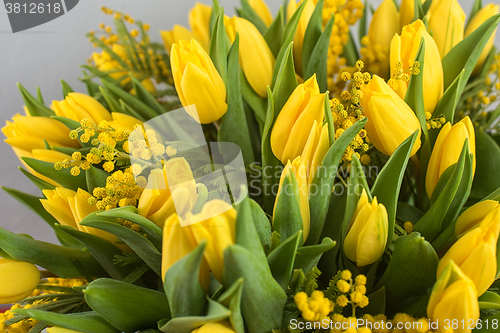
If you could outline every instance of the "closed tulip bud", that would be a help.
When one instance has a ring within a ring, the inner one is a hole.
[[[385,155],[390,156],[397,148],[401,144],[411,135],[419,129],[419,134],[411,152],[412,157],[420,147],[420,124],[416,116],[410,107],[378,76],[374,75],[368,84],[364,86],[362,92],[361,105],[368,120],[365,126],[369,139],[376,148]]]
[[[226,321],[213,322],[209,322],[194,330],[190,333],[236,333],[231,324],[228,320],[224,320]]]
[[[148,218],[160,227],[162,227],[169,216],[175,213],[181,216],[185,214],[194,207],[197,199],[196,185],[191,168],[187,161],[183,158],[174,158],[167,161],[164,165],[163,169],[156,169],[152,171],[149,177],[147,187],[140,196],[138,206],[138,214]]]
[[[451,322],[455,319],[458,323],[462,321],[467,322],[471,321],[475,323],[479,318],[478,294],[473,282],[467,277],[455,263],[451,260],[447,265],[433,287],[427,309],[427,316],[431,322],[439,322],[439,329],[444,329],[447,321]],[[460,326],[453,330],[454,333],[470,333],[471,329],[466,325]]]
[[[328,125],[319,123],[315,121],[310,133],[303,151],[300,156],[306,165],[307,169],[307,177],[309,186],[310,186],[317,170],[321,166],[323,159],[327,152],[330,147],[329,142],[329,138]]]
[[[377,72],[383,77],[387,77],[389,73],[389,54],[391,41],[394,35],[400,32],[400,17],[396,6],[393,0],[384,0],[374,13],[368,30],[368,35],[370,43],[375,49],[379,49],[383,54],[387,56],[386,60],[381,62],[380,67]]]
[[[465,38],[469,35],[485,22],[489,18],[499,13],[500,6],[491,3],[485,6],[478,11],[472,18],[467,27],[465,31]],[[484,63],[494,44],[497,28],[493,33],[485,46],[475,66],[473,73],[477,72],[481,68]]]
[[[6,304],[18,302],[29,296],[35,289],[38,285],[40,280],[40,274],[38,268],[33,264],[25,262],[13,261],[2,258],[0,258],[0,304]]]
[[[400,26],[401,30],[405,25],[407,25],[413,22],[415,16],[414,1],[415,0],[402,0],[401,3],[399,11],[400,15]],[[426,0],[420,0],[423,4]]]
[[[212,7],[205,4],[200,3],[196,3],[189,13],[189,24],[193,33],[197,36],[197,40],[204,44],[209,45],[210,41],[210,21],[212,13]]]
[[[403,63],[403,70],[406,70],[414,64],[421,40],[423,37],[425,42],[425,48],[423,72],[418,75],[423,75],[424,93],[424,107],[426,112],[433,112],[443,93],[444,88],[442,63],[437,46],[433,39],[427,32],[424,24],[420,19],[411,24],[403,27],[401,36],[396,34],[392,40],[390,53],[391,73],[397,69],[396,63]],[[397,94],[404,100],[406,93],[409,82],[399,80],[398,85]]]
[[[356,263],[358,267],[366,266],[375,262],[381,257],[386,247],[388,235],[388,217],[386,209],[383,204],[379,204],[375,196],[370,204],[365,190],[364,189],[357,205],[356,211],[352,217],[344,243],[344,251],[347,258]]]
[[[455,233],[457,236],[461,236],[468,231],[478,226],[485,218],[489,213],[496,209],[500,209],[500,206],[498,202],[493,200],[484,200],[470,207],[460,215],[456,222],[455,227]]]
[[[301,76],[303,75],[302,56],[304,37],[311,17],[314,11],[315,6],[312,0],[302,0],[297,3],[296,0],[289,0],[287,8],[287,20],[290,20],[297,8],[303,1],[307,2],[300,17],[295,34],[293,38],[294,45],[293,46],[293,55],[296,72]]]
[[[428,26],[436,43],[440,53],[441,59],[457,44],[463,39],[464,33],[464,28],[466,15],[457,0],[442,0],[433,2],[429,10],[429,21]]]
[[[97,100],[90,96],[84,94],[72,92],[68,94],[64,101],[53,101],[52,105],[55,113],[58,116],[69,118],[76,121],[80,121],[86,117],[91,122],[96,125],[103,121],[108,121],[112,119],[109,111],[100,104]]]
[[[239,60],[245,76],[248,82],[255,92],[262,97],[267,97],[267,87],[271,85],[272,81],[273,72],[275,64],[275,59],[265,39],[256,27],[249,21],[243,18],[237,17],[233,17],[225,21],[226,30],[230,40],[234,42],[237,33],[239,36]]]
[[[47,328],[47,333],[82,333],[84,332],[72,330],[60,327],[55,326],[53,327]]]
[[[178,43],[182,40],[189,40],[194,39],[198,41],[204,50],[208,52],[208,44],[201,40],[192,32],[186,28],[182,26],[175,24],[172,30],[165,31],[163,30],[159,32],[163,40],[166,49],[169,54],[171,50],[174,43]]]
[[[465,117],[464,119],[452,126],[449,122],[443,126],[438,136],[429,161],[426,177],[426,190],[430,199],[441,174],[450,166],[458,162],[464,144],[466,139],[468,139],[469,153],[473,155],[473,173],[475,169],[476,160],[475,155],[475,133],[473,125],[469,117]]]
[[[322,123],[324,112],[324,103],[325,95],[319,93],[319,89],[315,75],[303,83],[297,86],[280,112],[276,120],[271,133],[271,147],[275,156],[285,164],[289,160],[293,160],[297,157],[302,154],[314,123]]]
[[[257,14],[264,23],[265,25],[269,27],[273,21],[273,17],[266,3],[262,0],[248,0],[248,2],[252,8]]]
[[[482,221],[478,227],[469,231],[464,235],[449,249],[441,260],[438,266],[437,274],[438,278],[443,272],[448,263],[452,261],[458,265],[463,273],[471,279],[476,288],[478,295],[482,295],[491,285],[495,280],[497,273],[496,247],[500,230],[500,209],[493,209]]]
[[[176,89],[182,104],[193,118],[203,124],[211,123],[221,118],[227,110],[226,97],[226,88],[224,82],[207,53],[198,42],[193,39],[190,42],[186,41],[182,41],[172,46],[171,59],[171,63],[172,73]],[[194,113],[194,108],[187,107],[194,104],[196,107],[197,114]]]

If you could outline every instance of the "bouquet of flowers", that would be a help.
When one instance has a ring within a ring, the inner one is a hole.
[[[2,130],[24,167],[19,170],[42,191],[38,197],[9,188],[3,188],[52,227],[61,245],[47,243],[0,228],[0,303],[15,303],[0,318],[1,332],[84,332],[88,333],[143,332],[190,333],[353,332],[497,332],[500,318],[499,248],[500,218],[500,105],[500,55],[492,43],[500,19],[499,6],[476,1],[468,19],[456,0],[384,0],[377,9],[359,0],[288,0],[273,17],[263,0],[242,0],[236,16],[228,18],[217,0],[211,6],[197,4],[189,13],[190,29],[177,25],[161,33],[163,44],[150,41],[148,25],[106,7],[101,10],[114,18],[114,28],[104,25],[86,35],[98,50],[82,68],[87,93],[78,93],[62,81],[63,100],[46,104],[39,89],[33,94],[19,84],[25,104],[25,115],[15,115]]]

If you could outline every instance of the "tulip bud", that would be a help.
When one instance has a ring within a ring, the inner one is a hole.
[[[141,125],[144,123],[136,118],[126,114],[117,112],[113,112],[112,115],[112,119],[113,119],[109,124],[110,127],[115,129],[116,130],[132,131],[134,130],[136,125]]]
[[[298,23],[293,40],[293,55],[296,72],[301,76],[303,75],[302,56],[304,37],[311,17],[314,11],[315,7],[313,1],[309,0],[302,0],[298,3],[294,0],[289,0],[287,8],[287,20],[289,21],[297,9],[297,8],[303,1],[307,2],[303,10]]]
[[[309,186],[310,186],[315,175],[317,169],[321,166],[323,159],[327,152],[330,147],[329,143],[329,139],[328,124],[319,124],[315,121],[312,128],[303,151],[301,155],[301,159],[305,162],[307,169],[307,177]]]
[[[474,284],[460,269],[453,261],[448,263],[443,272],[434,285],[427,308],[427,316],[431,322],[439,322],[439,328],[444,329],[447,321],[457,320],[459,322],[463,321],[467,323],[471,321],[475,323],[479,318],[479,314],[478,295]],[[471,331],[466,324],[465,326],[458,325],[458,328],[453,330],[454,333],[470,333]]]
[[[107,121],[112,119],[109,111],[100,104],[97,100],[90,96],[84,94],[72,92],[68,94],[64,101],[53,101],[53,108],[57,116],[69,118],[76,121],[80,121],[85,118],[86,118],[92,123],[96,125],[105,120]]]
[[[483,294],[491,285],[495,280],[497,273],[496,247],[500,230],[500,209],[493,209],[482,221],[478,227],[469,231],[458,240],[447,252],[438,265],[437,276],[439,277],[443,272],[448,263],[452,261],[457,264],[465,275],[471,279],[475,286],[479,296]]]
[[[386,209],[383,204],[379,204],[375,196],[370,204],[366,191],[364,189],[358,202],[356,210],[351,220],[344,243],[344,251],[347,258],[356,263],[358,267],[366,266],[375,262],[381,257],[386,247],[388,236],[388,217]]]
[[[365,126],[369,139],[377,149],[385,155],[390,156],[397,148],[401,144],[411,135],[419,129],[419,134],[411,152],[412,157],[420,147],[420,124],[415,114],[409,106],[379,77],[374,75],[368,84],[363,87],[362,92],[361,105],[368,120]]]
[[[458,162],[464,144],[466,139],[468,139],[469,149],[469,153],[473,154],[473,172],[474,174],[476,161],[475,152],[475,134],[473,125],[469,117],[466,117],[452,127],[449,122],[443,126],[438,136],[429,161],[426,177],[426,191],[430,199],[441,174],[450,166]]]
[[[469,35],[485,22],[489,18],[499,13],[500,7],[499,5],[495,5],[492,3],[485,6],[478,11],[470,21],[465,31],[465,38]],[[475,66],[473,73],[477,72],[481,68],[484,63],[494,44],[497,28],[493,33],[485,46]]]
[[[470,207],[460,215],[456,222],[455,227],[455,234],[460,237],[461,236],[468,231],[478,226],[485,218],[489,213],[496,209],[500,209],[500,206],[498,202],[493,200],[484,200]]]
[[[154,169],[149,176],[147,188],[142,192],[138,205],[138,214],[148,218],[160,227],[162,227],[169,216],[175,213],[182,216],[194,207],[197,199],[196,185],[191,168],[187,161],[183,158],[174,158],[167,161],[164,165],[163,169]]]
[[[18,302],[29,296],[35,289],[38,285],[40,280],[40,274],[38,268],[33,264],[25,262],[13,261],[2,258],[0,258],[0,304],[6,304]]]
[[[186,108],[186,111],[196,120],[203,124],[211,123],[221,118],[227,110],[226,97],[226,88],[224,82],[207,53],[198,42],[193,39],[190,42],[186,41],[182,41],[172,46],[171,57],[171,61],[172,73],[176,89],[183,107],[187,107],[194,104],[196,107],[197,114],[194,114],[194,108]]]
[[[55,326],[53,327],[47,328],[47,333],[82,333],[84,332],[72,330],[60,327]]]
[[[387,77],[389,73],[389,56],[391,40],[396,33],[399,33],[400,29],[399,23],[400,21],[399,13],[393,0],[384,0],[374,13],[368,30],[369,43],[377,50],[377,49],[387,57],[385,60],[381,61],[380,67],[377,73],[384,77]]]
[[[297,86],[280,112],[276,120],[271,133],[271,147],[275,156],[285,164],[289,160],[293,160],[302,153],[314,123],[322,123],[324,112],[324,103],[325,95],[319,93],[319,88],[314,74],[313,76],[304,83]]]
[[[175,24],[172,30],[165,31],[163,30],[159,32],[163,40],[166,49],[169,54],[171,50],[174,43],[178,43],[182,40],[189,40],[194,39],[198,41],[204,50],[208,52],[208,44],[201,40],[192,32],[186,28],[182,26]]]
[[[248,20],[238,17],[233,17],[225,21],[226,30],[230,40],[234,42],[237,33],[239,36],[239,58],[242,69],[248,82],[255,92],[262,97],[267,97],[267,87],[271,85],[275,61],[273,54],[264,38],[257,28]]]
[[[197,37],[196,39],[200,41],[201,44],[209,45],[210,41],[210,21],[212,13],[212,7],[205,4],[200,3],[196,3],[189,13],[189,24],[193,32]]]
[[[440,0],[432,3],[428,13],[429,19],[428,27],[432,34],[434,40],[435,40],[440,53],[441,59],[457,44],[463,39],[464,33],[464,28],[466,15],[457,0]]]
[[[248,0],[248,2],[252,8],[257,14],[267,27],[269,27],[273,21],[273,17],[266,3],[262,0]]]
[[[405,25],[412,23],[415,17],[415,15],[414,0],[402,0],[401,3],[399,11],[400,15],[400,26],[401,30]],[[423,4],[426,0],[420,0]]]
[[[213,322],[209,322],[194,330],[190,333],[236,333],[231,324],[228,320],[224,320],[226,321]]]
[[[423,72],[418,75],[423,75],[424,95],[424,107],[426,112],[432,113],[441,97],[444,89],[442,63],[439,55],[439,51],[433,39],[427,32],[424,24],[420,19],[404,27],[400,36],[396,34],[392,39],[390,52],[391,74],[397,69],[397,64],[402,62],[404,71],[414,64],[418,50],[422,37],[424,38],[425,44],[424,65]],[[402,80],[398,80],[398,88],[395,92],[404,100],[406,93],[409,82],[405,82]]]

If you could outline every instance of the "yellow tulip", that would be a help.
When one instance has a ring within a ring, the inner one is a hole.
[[[368,84],[364,86],[361,101],[361,105],[368,120],[365,126],[369,139],[377,149],[385,155],[390,156],[400,144],[416,131],[420,129],[420,124],[416,116],[410,107],[379,77],[374,75]],[[417,152],[420,147],[420,132],[411,152],[412,157]]]
[[[194,104],[196,107],[197,115],[192,108],[186,108],[186,111],[196,120],[203,124],[207,124],[215,121],[221,118],[227,110],[226,97],[226,88],[224,82],[207,53],[198,42],[193,39],[190,42],[186,41],[181,41],[177,44],[172,45],[171,60],[172,73],[176,89],[183,107],[187,107]]]
[[[398,11],[393,0],[384,0],[374,13],[368,29],[368,35],[371,46],[372,45],[382,53],[388,57],[384,60],[382,59],[380,66],[377,72],[383,77],[387,77],[389,73],[389,56],[391,40],[395,34],[400,32],[400,24],[399,26],[400,19]]]
[[[463,39],[464,33],[464,28],[466,15],[457,0],[442,0],[438,1],[433,1],[428,13],[429,19],[428,27],[432,34],[434,40],[435,40],[440,53],[441,59],[457,44]]]
[[[189,24],[193,33],[197,36],[197,40],[204,44],[209,45],[210,39],[210,21],[212,13],[212,7],[201,3],[196,3],[189,13]]]
[[[325,94],[320,94],[315,75],[303,83],[297,86],[280,112],[273,127],[271,134],[271,147],[275,156],[285,164],[289,160],[293,160],[297,157],[302,154],[314,123],[322,123],[324,112],[324,104]]]
[[[290,20],[297,8],[303,1],[307,2],[300,17],[295,34],[293,38],[294,45],[293,46],[293,55],[296,72],[301,76],[303,75],[302,56],[303,45],[305,33],[311,17],[314,11],[315,7],[313,1],[309,0],[302,0],[298,3],[294,0],[289,0],[287,8],[287,20]]]
[[[309,196],[309,188],[307,176],[307,160],[302,160],[300,156],[292,160],[294,162],[288,161],[281,175],[278,191],[276,198],[276,203],[277,203],[283,190],[286,191],[291,191],[291,189],[283,188],[283,183],[285,178],[292,173],[295,177],[297,182],[299,197],[299,204],[302,218],[303,232],[303,243],[307,240],[308,235],[310,231],[310,219]],[[276,210],[276,204],[273,206]]]
[[[148,180],[148,185],[139,198],[138,210],[138,214],[148,218],[160,227],[162,227],[168,217],[174,213],[182,216],[194,207],[197,199],[196,185],[191,168],[187,161],[183,158],[174,158],[167,161],[164,165],[163,169],[154,169],[151,173]]]
[[[86,117],[91,122],[96,125],[105,120],[107,121],[112,119],[110,112],[95,99],[92,97],[84,94],[72,92],[62,101],[53,101],[53,109],[57,116],[69,118],[76,121],[80,121]]]
[[[33,264],[25,262],[13,261],[2,258],[0,258],[0,304],[6,304],[18,302],[29,296],[35,289],[38,285],[40,280],[40,274],[38,268]]]
[[[488,19],[493,16],[499,13],[500,7],[499,5],[495,5],[492,3],[481,8],[471,20],[467,27],[465,31],[465,38],[469,35],[474,31]],[[491,50],[494,44],[497,29],[496,28],[483,50],[478,60],[474,69],[474,73],[481,69],[483,64]]]
[[[452,260],[445,268],[443,272],[434,285],[427,308],[427,316],[431,322],[439,321],[439,329],[444,329],[447,321],[453,321],[469,323],[469,320],[475,323],[479,318],[479,314],[478,295],[474,284],[460,269]],[[453,330],[454,333],[469,333],[472,331],[466,326],[458,325],[458,328]]]
[[[248,2],[252,8],[257,14],[264,23],[265,25],[269,27],[273,21],[273,17],[266,3],[262,0],[249,0]]]
[[[305,161],[307,169],[307,177],[309,186],[310,186],[315,175],[317,169],[321,166],[323,159],[327,152],[330,147],[329,142],[329,137],[328,126],[326,123],[322,125],[322,124],[315,121],[312,128],[303,151],[301,154],[301,159]]]
[[[426,190],[430,199],[441,174],[450,166],[457,163],[466,139],[468,139],[469,149],[469,153],[473,154],[473,172],[474,174],[476,161],[475,154],[475,133],[473,125],[469,117],[466,117],[452,127],[450,123],[446,123],[442,128],[438,136],[429,161],[426,177]]]
[[[406,25],[407,25],[413,22],[415,15],[414,4],[414,0],[402,0],[401,3],[399,11],[400,15],[400,29],[401,29]],[[423,4],[426,0],[420,0]]]
[[[273,72],[275,63],[275,59],[267,43],[262,35],[256,27],[248,20],[238,17],[233,17],[225,21],[226,30],[230,40],[234,42],[237,34],[239,34],[239,57],[240,63],[246,78],[254,91],[262,97],[267,97],[267,87],[271,85]]]
[[[469,231],[458,240],[446,253],[439,263],[437,272],[437,276],[440,276],[450,261],[456,263],[460,268],[475,284],[478,295],[482,295],[491,285],[495,280],[497,273],[497,267],[496,250],[498,238],[500,231],[500,209],[493,209],[481,222],[479,226]]]
[[[182,26],[175,24],[172,30],[167,31],[161,30],[160,34],[163,40],[166,49],[169,54],[172,48],[173,44],[178,43],[182,40],[189,40],[194,39],[198,41],[204,50],[208,52],[208,44],[199,39],[195,34],[186,28]]]
[[[38,160],[39,160],[52,163],[60,162],[66,159],[71,160],[72,158],[71,156],[54,150],[44,149],[35,149],[33,150],[32,151],[33,157]]]
[[[209,322],[194,330],[190,333],[236,333],[231,324],[228,320],[223,320],[225,321],[215,322]]]
[[[83,332],[72,330],[60,327],[58,327],[54,326],[54,327],[47,328],[47,332],[50,333],[83,333]]]
[[[491,212],[496,209],[500,209],[500,206],[498,202],[493,200],[484,200],[470,207],[460,215],[456,222],[455,229],[455,235],[460,236],[466,232],[478,226],[485,218]]]
[[[418,75],[423,75],[424,87],[424,103],[425,111],[432,113],[441,97],[444,89],[442,64],[437,46],[433,39],[427,32],[424,24],[420,19],[404,27],[400,36],[396,34],[393,38],[391,44],[390,55],[391,73],[397,69],[396,64],[399,62],[403,64],[403,70],[407,70],[414,63],[419,47],[421,39],[424,38],[425,42],[425,49],[423,73]],[[398,88],[395,92],[404,100],[407,91],[408,83],[398,79]]]
[[[379,204],[375,196],[370,204],[365,190],[364,189],[357,205],[356,211],[352,217],[344,243],[344,251],[347,258],[354,262],[360,267],[374,263],[381,257],[386,247],[388,235],[388,217],[386,209],[383,204]]]
[[[141,125],[144,123],[132,116],[123,113],[113,112],[112,115],[112,121],[109,122],[109,126],[115,129],[116,130],[124,130],[133,131],[136,125]]]

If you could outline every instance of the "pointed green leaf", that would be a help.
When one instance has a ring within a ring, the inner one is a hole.
[[[235,235],[236,243],[249,251],[256,260],[263,264],[266,262],[266,257],[257,232],[256,225],[256,215],[253,211],[251,201],[247,196],[236,208],[237,209],[236,228]]]
[[[457,77],[452,84],[448,87],[439,101],[433,114],[438,115],[443,115],[448,122],[453,123],[454,117],[455,109],[460,99],[461,93],[460,87],[462,86],[465,79],[465,70],[463,70]],[[431,131],[430,134],[434,142],[437,135],[438,131]]]
[[[294,270],[301,269],[306,275],[317,265],[321,258],[324,253],[334,248],[336,243],[329,237],[325,237],[320,244],[316,245],[301,247],[298,249],[293,267]]]
[[[280,285],[285,293],[290,280],[297,251],[302,242],[303,237],[301,229],[299,231],[289,237],[285,240],[275,249],[271,252],[267,258],[268,264],[274,278]]]
[[[358,51],[357,47],[354,41],[353,36],[351,31],[349,31],[349,40],[347,44],[344,47],[342,55],[346,60],[348,66],[354,67],[356,63],[357,60],[361,58]]]
[[[103,85],[107,88],[107,90],[117,98],[122,100],[126,103],[139,114],[141,115],[142,119],[151,119],[161,114],[144,103],[135,96],[132,95],[120,87],[112,83],[106,81],[102,81]]]
[[[111,175],[107,172],[101,169],[99,169],[93,166],[92,165],[89,169],[85,171],[86,175],[85,175],[87,186],[88,192],[93,194],[93,190],[98,187],[102,187],[106,184],[106,180],[108,176],[110,176]]]
[[[496,175],[500,175],[500,148],[487,132],[482,129],[477,128],[475,132],[476,152],[476,170],[474,177],[471,193],[471,197],[477,200],[480,200],[495,190],[500,187],[500,178]]]
[[[74,90],[70,87],[68,83],[67,83],[63,80],[61,80],[61,81],[63,96],[65,99],[69,93],[74,92]],[[42,102],[43,104],[43,101]]]
[[[420,63],[420,75],[412,75],[409,83],[407,93],[406,91],[405,101],[415,113],[420,123],[421,128],[424,134],[425,138],[427,138],[427,124],[425,115],[424,100],[425,97],[424,92],[424,81],[423,76],[425,64],[424,59],[425,61],[425,42],[424,38],[421,38],[420,45],[414,60]]]
[[[18,87],[21,93],[22,97],[27,109],[31,116],[41,116],[48,117],[54,115],[53,111],[31,95],[19,82]]]
[[[242,294],[244,283],[244,279],[242,278],[238,280],[227,290],[219,297],[218,302],[223,305],[231,311],[230,317],[229,317],[232,327],[235,329],[236,333],[245,333],[244,320],[241,311],[241,302]]]
[[[265,213],[262,208],[257,202],[250,198],[250,207],[252,212],[255,228],[261,243],[264,248],[270,247],[271,238],[272,232],[271,224]]]
[[[323,18],[322,14],[323,10],[323,4],[324,0],[319,0],[310,18],[304,35],[302,51],[302,62],[303,68],[307,68],[308,63],[310,58],[317,43],[322,33],[323,29]]]
[[[296,77],[294,64],[293,59],[293,44],[289,44],[285,52],[281,62],[279,66],[277,61],[275,68],[279,68],[273,90],[273,95],[275,100],[274,109],[274,117],[273,122],[277,117],[279,113],[292,93],[298,85]]]
[[[464,30],[466,30],[468,26],[473,18],[477,13],[483,6],[482,4],[482,0],[475,0],[470,13]]]
[[[255,25],[255,27],[259,30],[261,34],[265,33],[267,29],[267,27],[260,17],[251,6],[248,1],[249,0],[240,0],[242,7],[238,12],[241,17],[246,19]]]
[[[282,43],[282,39],[283,33],[285,28],[284,17],[285,16],[283,7],[281,7],[274,19],[272,23],[265,33],[264,37],[274,56],[277,57],[281,47]]]
[[[276,204],[274,209],[273,222],[274,230],[280,234],[282,240],[285,240],[298,232],[303,230],[303,223],[300,206],[300,198],[298,185],[295,176],[291,170],[290,170],[288,175],[284,178],[279,195],[278,195]]]
[[[216,68],[225,82],[226,82],[227,74],[228,71],[227,66],[227,59],[228,53],[227,46],[228,38],[225,30],[224,23],[224,11],[222,7],[216,18],[214,27],[210,41],[209,52],[211,58]]]
[[[133,85],[135,93],[135,95],[139,100],[147,105],[152,109],[156,111],[159,115],[165,112],[165,110],[159,103],[156,99],[143,85],[136,77],[130,74],[129,76]]]
[[[43,180],[27,171],[21,167],[18,167],[21,172],[30,180],[41,190],[51,190],[55,189],[55,186]]]

